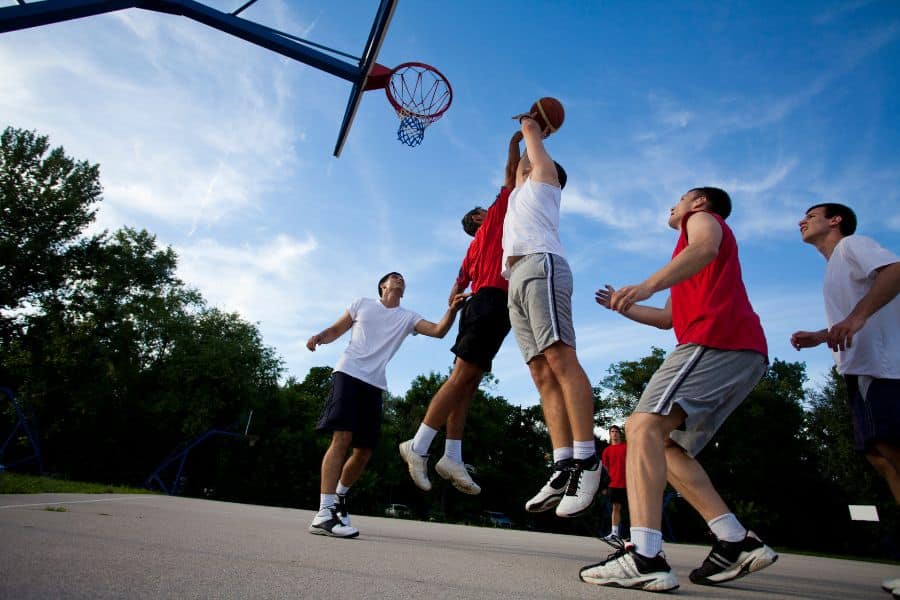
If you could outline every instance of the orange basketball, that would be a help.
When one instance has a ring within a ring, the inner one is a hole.
[[[543,97],[533,104],[530,112],[536,114],[536,118],[541,126],[542,131],[549,126],[551,133],[557,131],[563,124],[565,117],[565,112],[563,106],[557,99],[550,97]]]

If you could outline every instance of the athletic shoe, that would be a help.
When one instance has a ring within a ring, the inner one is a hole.
[[[412,448],[412,444],[413,440],[408,440],[399,444],[399,451],[401,456],[408,466],[408,470],[411,477],[416,486],[425,491],[430,491],[432,486],[427,473],[427,456],[422,456],[415,453]]]
[[[445,480],[449,480],[455,488],[463,493],[471,495],[477,495],[481,492],[481,488],[473,481],[464,464],[455,461],[444,455],[435,465],[436,472]]]
[[[317,535],[324,535],[342,538],[356,538],[359,534],[358,530],[344,523],[335,506],[330,506],[318,511],[309,528],[310,533]]]
[[[340,518],[342,523],[346,526],[351,526],[350,517],[347,505],[347,499],[346,495],[337,494],[337,502],[335,506],[337,513]]]
[[[574,459],[566,459],[555,462],[552,473],[548,481],[535,496],[528,501],[525,506],[526,511],[536,513],[547,511],[557,506],[565,493],[566,488],[571,474],[571,468],[574,464]]]
[[[610,477],[596,455],[589,458],[575,460],[565,493],[556,508],[556,516],[569,518],[578,516],[588,511],[599,490],[607,488],[610,482]]]
[[[693,583],[701,585],[715,585],[735,579],[760,570],[769,566],[777,560],[778,556],[773,550],[764,544],[756,534],[751,531],[739,542],[730,542],[718,540],[714,543],[712,550],[701,565],[690,573],[690,579]]]
[[[633,544],[626,544],[620,540],[616,542],[606,542],[617,550],[602,562],[582,568],[579,574],[581,581],[598,585],[662,592],[674,590],[679,587],[677,579],[661,552],[653,558],[647,558],[635,552]]]
[[[884,580],[882,583],[882,589],[888,592],[893,592],[893,590],[900,588],[900,578],[894,578],[892,579]]]
[[[601,538],[604,541],[613,545],[617,542],[624,542],[624,540],[616,534],[611,533]]]

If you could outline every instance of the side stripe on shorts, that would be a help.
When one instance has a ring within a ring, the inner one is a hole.
[[[555,272],[552,254],[545,253],[544,257],[547,274],[548,303],[553,334],[553,337],[557,340],[561,339],[559,333],[557,313],[555,298]]]
[[[661,412],[663,408],[670,404],[671,398],[677,391],[681,384],[690,373],[699,361],[706,348],[703,346],[698,345],[694,350],[692,354],[669,384],[657,402],[654,412]]]

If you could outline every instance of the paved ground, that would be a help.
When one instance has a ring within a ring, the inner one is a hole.
[[[362,531],[356,540],[340,540],[307,534],[312,511],[225,503],[205,500],[150,495],[124,496],[67,494],[0,495],[0,599],[59,598],[409,598],[602,598],[617,599],[658,598],[647,593],[586,585],[577,579],[578,568],[606,556],[609,547],[592,538],[355,516],[352,523]],[[669,544],[665,550],[682,583],[677,595],[690,598],[890,599],[879,587],[881,579],[900,576],[900,567],[861,562],[783,555],[771,568],[719,588],[695,587],[687,578],[688,571],[701,562],[708,548]]]

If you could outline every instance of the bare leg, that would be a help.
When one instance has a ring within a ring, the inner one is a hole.
[[[544,357],[538,356],[531,360],[528,364],[533,380],[539,393],[545,422],[547,426],[553,448],[571,447],[573,443],[572,431],[567,413],[562,389]]]
[[[369,448],[354,448],[351,455],[344,464],[340,476],[340,482],[349,487],[356,483],[364,470],[373,453],[373,449]]]
[[[611,518],[611,525],[615,527],[620,525],[621,521],[621,517],[622,505],[619,503],[612,503]]]
[[[447,423],[447,437],[461,440],[468,408],[483,375],[483,371],[475,365],[457,357],[451,374],[431,400],[423,422],[433,429],[439,429]]]
[[[706,522],[731,511],[716,490],[704,469],[697,460],[689,456],[678,446],[666,439],[665,455],[668,472],[668,480],[673,486],[691,506],[695,508]]]
[[[352,432],[346,431],[334,431],[332,437],[332,441],[323,458],[321,468],[320,494],[335,494],[338,482],[352,439]]]
[[[900,505],[900,448],[886,443],[876,443],[873,449],[865,455],[869,461],[878,472],[887,482],[896,502]]]
[[[557,342],[544,350],[544,356],[562,392],[569,423],[574,440],[581,441],[593,440],[594,412],[593,391],[586,374],[578,361],[575,349],[561,342]]]
[[[633,413],[626,422],[625,427],[629,446],[626,461],[626,470],[627,492],[631,517],[631,526],[651,529],[661,531],[662,503],[667,477],[667,469],[665,444],[669,433],[679,426],[685,417],[683,410],[676,406],[668,416],[649,413]]]

